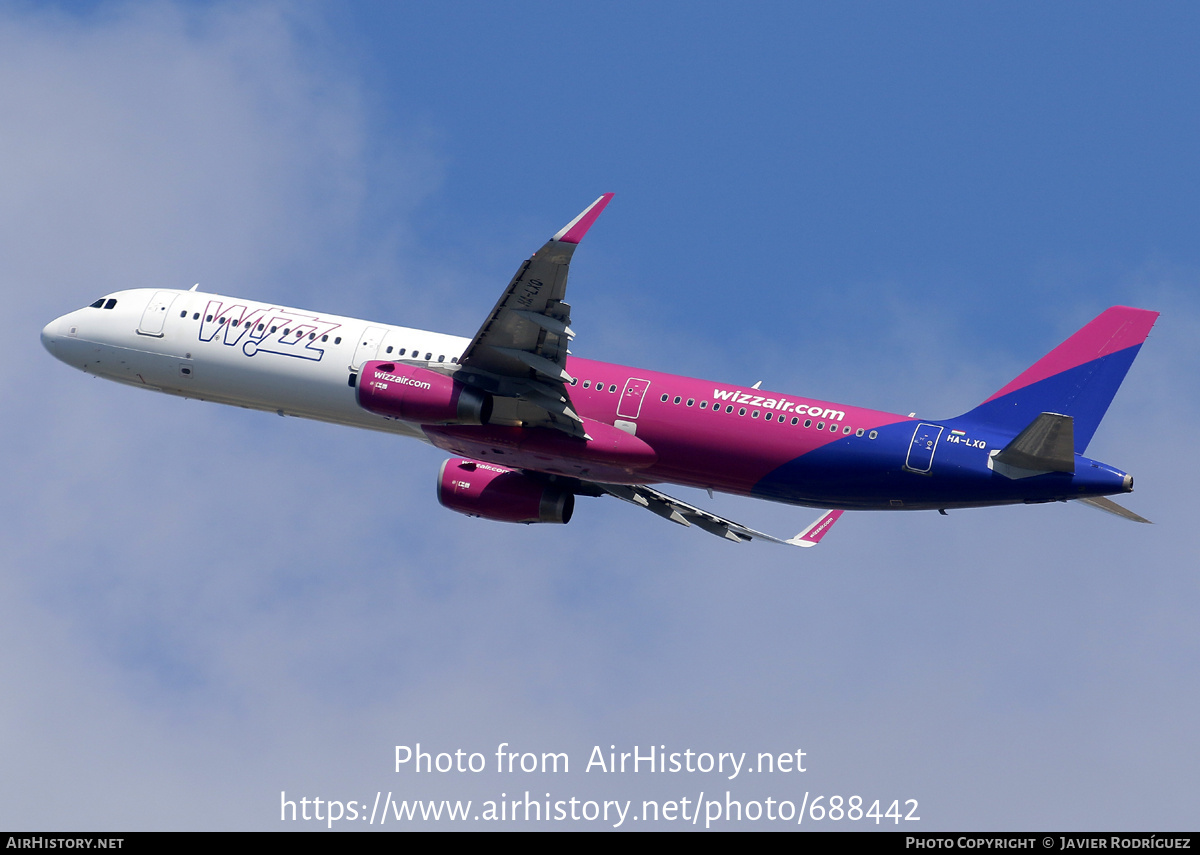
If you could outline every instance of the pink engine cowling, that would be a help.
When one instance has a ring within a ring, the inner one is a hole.
[[[448,424],[483,425],[488,423],[494,406],[491,395],[465,386],[444,375],[418,367],[383,361],[368,361],[362,366],[356,386],[357,401],[361,407],[375,413],[421,424]]]
[[[497,521],[519,523],[568,523],[574,509],[574,494],[519,471],[463,458],[453,458],[444,462],[440,470],[437,489],[439,502],[446,508],[463,514]]]

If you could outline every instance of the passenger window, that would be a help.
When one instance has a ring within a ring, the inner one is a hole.
[[[681,397],[679,396],[675,396],[673,400],[673,403],[677,405],[681,402]]]
[[[773,414],[769,412],[765,414],[764,418],[767,422],[773,420]]]
[[[807,428],[811,427],[812,423],[812,419],[805,419],[804,423],[804,427]]]
[[[182,310],[180,314],[181,319],[186,319],[187,314],[186,310]]]
[[[340,344],[342,340],[341,337],[336,337],[335,340],[334,344]],[[401,351],[401,355],[403,355],[403,351]]]
[[[193,320],[198,320],[199,318],[199,313],[197,312],[193,314]],[[260,328],[261,330],[261,326],[260,324]]]
[[[733,409],[734,409],[732,405],[727,405],[726,409],[726,413],[729,414],[733,413]]]
[[[849,426],[845,426],[843,429],[843,434],[847,435],[851,433],[853,428]]]
[[[440,363],[444,362],[445,358],[444,355],[439,355],[437,361]]]
[[[664,393],[661,397],[661,401],[666,403],[669,399],[669,395]]]
[[[583,384],[583,388],[585,389],[589,389],[590,387],[590,380],[585,380]]]
[[[428,352],[425,355],[425,360],[428,361],[432,358],[432,354]]]
[[[700,409],[706,409],[708,404],[707,401],[701,401],[699,407],[700,405]]]
[[[614,384],[610,384],[609,388],[609,392],[614,394],[617,390],[617,386]]]
[[[746,413],[746,409],[744,408],[739,408],[738,415],[743,417]]]
[[[695,399],[693,398],[689,398],[686,402],[686,406],[688,407],[692,407],[695,403]]]
[[[825,425],[824,422],[818,422],[817,425],[817,429],[820,430],[824,430]]]
[[[391,354],[393,351],[393,346],[389,345],[386,349],[386,354]]]
[[[869,439],[873,440],[877,438],[878,434],[878,432],[874,430],[873,430],[868,435]]]
[[[862,437],[865,433],[864,429],[859,428],[855,433],[856,437]]]
[[[799,421],[798,417],[792,417],[791,421],[791,425],[795,426],[796,425],[797,425]]]
[[[751,414],[752,418],[756,419],[759,417],[760,411],[758,410],[754,410]]]

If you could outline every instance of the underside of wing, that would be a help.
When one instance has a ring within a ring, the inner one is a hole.
[[[610,484],[595,484],[603,492],[639,506],[675,523],[685,526],[695,526],[709,533],[736,542],[759,539],[778,544],[807,547],[815,546],[843,513],[839,510],[828,511],[806,529],[790,539],[782,539],[747,527],[679,500],[646,486],[634,486]]]
[[[565,370],[569,343],[573,336],[569,305],[565,300],[569,264],[576,246],[612,197],[611,193],[601,196],[522,265],[464,353],[455,379],[495,395],[492,423],[552,427],[574,436],[586,437],[584,426],[570,399],[569,386],[572,379]]]

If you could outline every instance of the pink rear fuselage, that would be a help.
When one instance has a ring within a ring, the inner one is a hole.
[[[584,467],[579,462],[585,455],[566,452],[570,442],[578,442],[555,430],[490,427],[425,428],[431,442],[450,451],[515,467],[616,483],[671,483],[746,495],[769,473],[805,454],[839,440],[854,436],[873,446],[867,438],[878,427],[908,420],[899,415],[573,357],[566,366],[575,381],[569,388],[572,404],[585,422],[620,428],[654,450],[650,459],[627,455],[607,465],[597,455]]]

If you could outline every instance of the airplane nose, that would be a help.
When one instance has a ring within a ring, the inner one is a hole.
[[[41,341],[46,350],[56,357],[59,355],[56,350],[59,338],[57,331],[60,322],[56,319],[45,326],[41,333]]]
[[[71,349],[70,343],[74,341],[72,337],[75,331],[73,318],[69,315],[59,317],[47,324],[41,331],[41,341],[45,349],[58,360],[71,363],[69,358]]]

